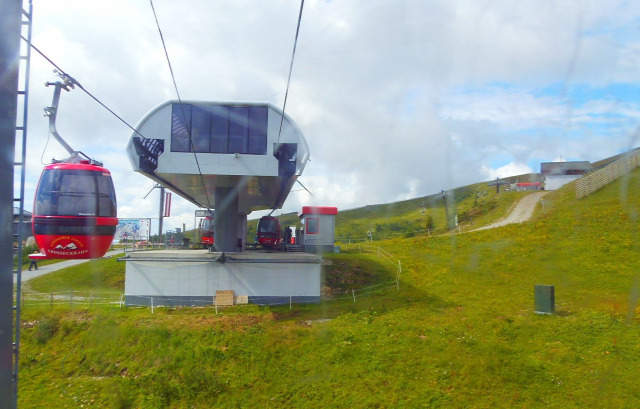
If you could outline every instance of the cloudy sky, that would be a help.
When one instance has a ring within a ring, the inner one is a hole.
[[[501,177],[539,171],[540,162],[559,160],[599,160],[640,145],[637,128],[640,123],[640,1],[467,0],[306,0],[304,9],[286,110],[305,135],[312,155],[300,180],[313,194],[293,190],[281,212],[299,211],[303,205],[326,205],[346,209],[428,195],[446,189]],[[259,101],[282,107],[300,4],[298,0],[153,0],[182,100]],[[127,122],[134,125],[151,109],[176,95],[152,10],[149,1],[34,0],[33,44]],[[132,131],[78,88],[61,96],[57,129],[72,147],[102,161],[112,172],[118,197],[119,217],[158,217],[158,190],[144,199],[154,182],[132,171],[124,150]],[[67,155],[48,134],[48,123],[42,108],[51,104],[53,89],[42,86],[47,81],[56,81],[51,64],[34,52],[32,56],[26,198],[26,207],[31,209],[33,193],[43,164]],[[193,227],[195,206],[174,196],[171,218],[165,219],[165,228]]]

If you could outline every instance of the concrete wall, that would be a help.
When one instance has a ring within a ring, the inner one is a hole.
[[[584,175],[557,175],[553,176],[545,176],[545,190],[556,190],[568,183],[569,183],[581,178]]]
[[[313,214],[305,215],[302,216],[303,223],[305,224],[304,245],[307,246],[329,246],[333,247],[335,239],[335,216],[331,215]],[[309,223],[314,223],[315,218],[318,222],[318,228],[317,233],[311,235],[309,228]]]
[[[298,263],[290,262],[236,262],[221,263],[213,261],[198,262],[162,261],[127,261],[125,281],[125,304],[130,305],[152,305],[152,297],[154,305],[212,305],[217,290],[233,290],[236,296],[247,296],[250,303],[263,304],[282,304],[292,302],[317,302],[320,298],[321,276],[321,266],[319,261]]]

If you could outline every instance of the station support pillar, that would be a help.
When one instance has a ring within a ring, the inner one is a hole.
[[[216,204],[214,216],[214,228],[215,246],[217,251],[226,252],[236,252],[241,250],[238,246],[239,203],[238,190],[233,188],[220,187],[215,189]]]

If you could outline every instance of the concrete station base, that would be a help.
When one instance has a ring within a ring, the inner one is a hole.
[[[150,251],[131,252],[119,260],[126,262],[125,285],[125,304],[131,306],[137,305],[200,306],[216,304],[216,294],[225,294],[225,302],[229,294],[232,290],[234,303],[271,304],[282,304],[306,302],[318,302],[320,298],[321,276],[321,257],[306,253],[252,252],[234,253],[210,253],[206,250],[156,250]]]

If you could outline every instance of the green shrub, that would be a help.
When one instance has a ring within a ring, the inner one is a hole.
[[[36,322],[34,329],[34,337],[35,341],[39,344],[44,344],[50,339],[54,336],[58,329],[59,324],[58,320],[51,318],[45,317]]]

